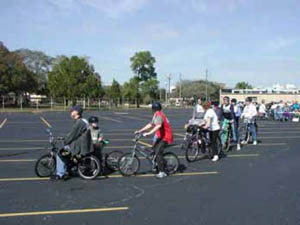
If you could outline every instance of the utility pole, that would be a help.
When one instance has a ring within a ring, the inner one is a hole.
[[[171,74],[167,75],[168,84],[167,82],[168,86],[168,88],[169,96],[170,98],[171,90],[171,86],[170,88],[171,80],[171,75],[169,75]],[[168,104],[168,99],[166,96],[166,101]],[[166,91],[167,93],[167,88]],[[166,95],[167,97],[167,94]]]
[[[179,87],[179,97],[181,100],[182,96],[182,75],[180,72],[179,77],[180,84]]]
[[[208,69],[206,69],[205,73],[206,77],[205,82],[206,98],[206,103],[208,100]]]

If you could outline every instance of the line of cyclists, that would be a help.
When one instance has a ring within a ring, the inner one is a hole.
[[[194,108],[192,117],[184,127],[188,131],[190,126],[197,126],[206,132],[207,142],[211,150],[212,162],[218,161],[222,152],[219,148],[220,142],[224,147],[226,139],[231,138],[233,143],[237,145],[237,150],[240,150],[240,144],[247,144],[250,133],[252,138],[252,143],[256,145],[257,129],[255,119],[257,115],[257,110],[253,103],[251,98],[247,98],[243,109],[237,104],[236,99],[229,99],[229,97],[223,97],[223,103],[220,107],[209,102],[202,102],[199,98]],[[55,170],[51,176],[52,180],[65,180],[69,178],[65,157],[68,156],[70,158],[74,157],[78,159],[78,155],[87,155],[95,151],[101,151],[104,139],[103,134],[99,126],[97,117],[92,116],[88,121],[82,117],[83,109],[79,106],[74,106],[70,113],[71,118],[75,121],[71,130],[64,139],[64,145],[55,156]],[[152,149],[155,155],[156,165],[156,177],[161,178],[169,176],[165,168],[165,164],[163,156],[165,148],[169,146],[173,143],[173,132],[169,120],[162,110],[162,106],[158,101],[152,104],[153,117],[151,121],[143,127],[135,132],[135,134],[141,134],[145,137],[148,136],[153,136]],[[244,119],[247,123],[245,134],[242,139],[239,130],[239,119]],[[230,134],[224,135],[226,129],[230,130]]]

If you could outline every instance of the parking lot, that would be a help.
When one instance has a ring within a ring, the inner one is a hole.
[[[180,148],[184,133],[183,126],[192,114],[192,109],[170,109],[164,111],[169,119],[173,129],[176,145],[171,150],[179,156],[181,165],[178,173],[164,179],[157,179],[149,172],[149,167],[146,163],[142,163],[141,174],[134,177],[123,177],[116,173],[90,181],[74,177],[66,181],[51,181],[47,179],[37,177],[34,172],[35,161],[42,155],[46,153],[47,137],[46,129],[51,128],[55,135],[61,136],[66,134],[72,126],[72,121],[67,112],[27,113],[0,113],[0,224],[128,224],[132,225],[153,224],[263,224],[300,224],[300,181],[299,177],[300,165],[299,160],[300,124],[290,122],[260,121],[258,135],[259,144],[255,146],[244,146],[240,152],[233,150],[218,162],[214,163],[206,159],[189,164],[185,159],[184,153]],[[91,111],[84,114],[87,119],[91,115],[99,116],[100,124],[105,136],[111,141],[104,151],[120,150],[125,152],[130,150],[133,145],[133,132],[150,121],[152,117],[151,110],[130,110],[126,111]],[[150,137],[142,140],[146,145],[152,142]]]

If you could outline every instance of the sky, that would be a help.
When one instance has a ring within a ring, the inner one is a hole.
[[[205,79],[205,70],[208,69],[208,80],[224,83],[229,87],[233,87],[238,81],[245,81],[255,86],[269,86],[276,83],[300,85],[300,0],[294,0],[0,0],[0,40],[11,50],[23,48],[41,51],[51,56],[64,55],[70,56],[74,55],[87,56],[101,76],[104,83],[109,84],[113,78],[122,83],[128,80],[133,74],[130,68],[130,59],[136,52],[149,50],[156,59],[155,68],[162,87],[166,81],[166,75],[170,74],[172,84],[178,82],[180,73],[183,79]]]

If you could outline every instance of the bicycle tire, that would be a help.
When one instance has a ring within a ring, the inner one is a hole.
[[[90,155],[91,156],[86,156],[81,159],[78,164],[78,173],[80,177],[87,180],[91,180],[96,178],[99,175],[101,168],[100,162],[96,156]]]
[[[138,171],[140,167],[140,162],[139,158],[135,155],[136,156],[132,157],[132,153],[126,153],[128,154],[124,154],[119,158],[118,165],[119,172],[124,176],[130,176],[135,175]]]
[[[197,159],[199,155],[200,149],[198,143],[195,141],[194,141],[188,145],[185,150],[185,156],[187,161],[190,162],[195,162]]]
[[[37,161],[35,165],[35,174],[39,177],[50,177],[55,172],[56,168],[56,161],[55,157],[50,154],[46,154],[46,155],[41,156]]]
[[[163,154],[164,164],[166,173],[170,175],[176,173],[179,167],[179,160],[176,154],[175,154],[171,152],[167,152]]]
[[[112,171],[117,171],[118,169],[118,163],[119,159],[123,154],[123,152],[119,151],[115,151],[108,153],[105,157],[105,166]]]

